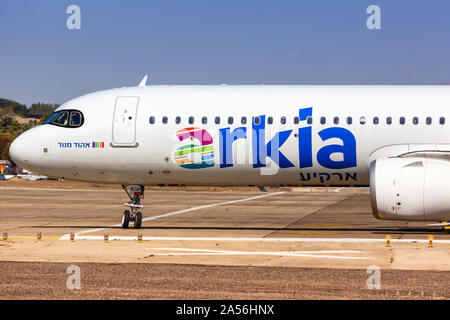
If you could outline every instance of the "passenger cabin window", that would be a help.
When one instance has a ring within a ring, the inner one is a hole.
[[[413,120],[413,124],[416,125],[420,122],[419,121],[418,117],[414,117]]]
[[[313,120],[312,116],[308,116],[307,119],[307,124],[312,124]]]
[[[179,116],[178,115],[175,119],[175,123],[178,124],[182,123],[181,122],[181,117]]]
[[[152,124],[156,123],[155,122],[155,117],[153,116],[152,115],[149,119],[149,123]]]
[[[352,117],[347,117],[347,124],[350,125],[352,124]]]
[[[363,125],[366,123],[366,118],[364,117],[360,117],[360,124]]]
[[[42,124],[49,124],[58,126],[63,127],[67,127],[74,128],[82,126],[84,122],[84,118],[82,113],[77,110],[63,110],[52,113]]]
[[[253,121],[255,125],[259,125],[260,123],[260,118],[261,117],[257,116],[253,118]]]
[[[205,116],[203,117],[202,118],[202,124],[207,124],[207,117]]]
[[[392,118],[391,117],[387,117],[386,119],[386,123],[389,125],[392,124]]]
[[[432,118],[431,117],[427,117],[426,119],[426,123],[427,125],[431,125],[432,121]]]
[[[192,116],[191,115],[188,119],[189,124],[194,124],[194,117]]]
[[[215,117],[215,124],[220,124],[220,117],[216,116],[218,117]]]
[[[373,120],[373,124],[376,125],[379,123],[379,118],[378,117],[374,117]]]
[[[296,116],[294,118],[294,124],[299,124],[299,118],[300,117]]]
[[[228,124],[233,124],[234,120],[233,117],[229,116],[231,117],[228,117]]]
[[[400,117],[399,123],[402,125],[406,124],[405,123],[405,117]]]
[[[267,123],[270,124],[274,123],[273,122],[273,117],[269,116],[267,119]]]
[[[283,125],[287,124],[286,123],[286,116],[285,118],[284,116],[280,118],[280,123]]]
[[[247,121],[246,117],[241,117],[241,124],[246,124],[247,122]]]
[[[162,123],[165,124],[169,123],[168,122],[168,117],[166,116],[165,115],[162,119]]]
[[[439,122],[442,126],[443,125],[445,124],[445,117],[440,117]]]
[[[323,125],[326,124],[326,118],[325,117],[321,117],[320,119],[320,123]]]
[[[334,117],[333,122],[333,123],[337,125],[338,123],[339,125],[339,117]]]

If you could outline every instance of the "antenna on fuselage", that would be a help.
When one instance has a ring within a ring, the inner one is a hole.
[[[140,82],[138,86],[139,87],[145,87],[146,85],[147,80],[148,76],[149,75],[145,75],[144,77]]]

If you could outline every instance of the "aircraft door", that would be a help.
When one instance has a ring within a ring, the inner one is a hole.
[[[136,120],[139,97],[117,97],[114,112],[113,124],[112,137],[113,143],[117,146],[137,146],[136,141]]]

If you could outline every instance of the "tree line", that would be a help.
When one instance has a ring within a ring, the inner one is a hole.
[[[36,118],[41,119],[45,116],[52,113],[59,106],[58,104],[38,103],[33,103],[29,108],[25,105],[12,100],[0,98],[0,111],[13,113],[14,114],[26,118]]]
[[[41,123],[59,106],[58,104],[34,103],[30,107],[12,100],[0,98],[0,160],[11,160],[9,156],[9,147],[12,141],[19,135],[29,129]],[[17,117],[25,118],[26,121],[18,122]]]

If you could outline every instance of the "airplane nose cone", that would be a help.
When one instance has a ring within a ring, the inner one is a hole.
[[[23,140],[24,140],[23,134],[22,134],[13,141],[10,146],[9,150],[9,154],[12,160],[18,165],[24,167],[24,166],[28,161],[27,156],[28,158],[28,148],[25,144]]]
[[[46,134],[45,129],[40,126],[36,126],[23,133],[12,142],[9,149],[9,153],[12,160],[19,166],[35,173],[45,174],[52,165],[49,161],[48,147],[43,144],[42,140],[45,140]]]

